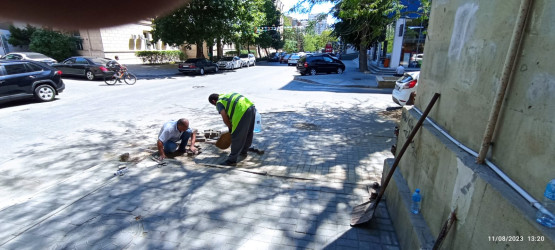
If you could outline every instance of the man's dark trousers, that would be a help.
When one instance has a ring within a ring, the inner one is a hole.
[[[237,159],[240,153],[245,154],[249,151],[248,150],[252,144],[253,136],[254,124],[255,120],[256,110],[255,106],[253,105],[246,110],[234,132],[232,134],[231,152],[228,157],[228,161],[233,162],[237,162]]]

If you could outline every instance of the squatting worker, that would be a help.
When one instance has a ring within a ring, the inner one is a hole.
[[[254,104],[244,96],[237,93],[230,93],[226,94],[211,94],[208,99],[210,103],[216,106],[218,112],[222,117],[223,121],[227,126],[232,136],[231,147],[231,152],[226,161],[221,164],[224,165],[235,165],[239,155],[246,156],[249,149],[252,143],[253,137],[253,133],[256,111]]]
[[[164,124],[160,131],[157,142],[157,146],[159,154],[159,159],[162,160],[166,158],[166,153],[173,153],[177,151],[181,153],[184,153],[186,149],[185,148],[188,142],[189,138],[191,138],[191,144],[189,148],[191,151],[196,152],[195,144],[196,140],[196,135],[195,131],[189,127],[189,122],[186,118],[182,118],[176,121],[170,121]],[[178,147],[177,143],[178,141],[181,141]]]

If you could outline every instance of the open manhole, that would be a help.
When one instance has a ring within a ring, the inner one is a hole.
[[[298,129],[305,130],[319,130],[319,129],[318,125],[311,123],[296,123],[292,125],[294,126],[293,127]]]

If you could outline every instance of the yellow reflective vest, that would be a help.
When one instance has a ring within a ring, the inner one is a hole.
[[[219,99],[218,99],[217,103],[221,103],[224,107],[227,115],[232,124],[232,129],[231,133],[233,133],[238,125],[242,117],[246,111],[249,107],[253,106],[253,103],[245,97],[237,93],[230,93],[228,94],[223,94],[219,95]]]

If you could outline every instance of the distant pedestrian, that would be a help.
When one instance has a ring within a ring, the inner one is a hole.
[[[189,122],[186,118],[182,118],[177,121],[170,121],[164,124],[160,131],[158,136],[157,145],[159,156],[159,160],[164,160],[167,153],[172,153],[176,152],[181,153],[185,153],[187,144],[190,137],[191,139],[191,144],[189,148],[192,152],[196,152],[198,150],[194,147],[196,140],[196,133],[193,129],[189,128]],[[180,142],[179,147],[177,144],[178,140]]]
[[[252,144],[254,125],[256,113],[256,109],[253,103],[244,96],[237,93],[229,93],[227,94],[211,94],[208,99],[211,104],[216,106],[218,112],[222,117],[223,121],[228,128],[231,134],[231,152],[226,161],[220,164],[225,165],[235,165],[239,155],[246,156],[249,149]]]
[[[396,70],[396,74],[393,75],[397,76],[403,76],[405,71],[405,70],[402,64],[399,64],[399,65]]]

